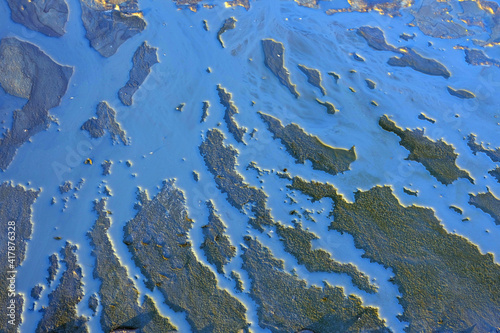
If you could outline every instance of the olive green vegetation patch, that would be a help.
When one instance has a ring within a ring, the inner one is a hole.
[[[378,186],[366,191],[358,191],[355,195],[355,202],[349,203],[343,199],[332,185],[306,181],[296,176],[288,188],[300,191],[316,200],[327,197],[333,200],[331,229],[352,234],[356,247],[365,250],[364,256],[393,270],[395,276],[394,281],[398,286],[402,296],[400,302],[404,310],[399,320],[410,323],[407,332],[437,331],[462,331],[474,326],[478,332],[489,332],[500,326],[500,266],[495,263],[491,254],[481,254],[477,246],[461,236],[447,233],[434,214],[433,210],[416,206],[403,207],[392,192],[391,188]]]

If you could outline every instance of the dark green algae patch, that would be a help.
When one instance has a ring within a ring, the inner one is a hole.
[[[149,199],[147,192],[139,192],[138,196],[139,202],[136,206],[138,210],[136,216],[125,225],[124,230],[125,234],[124,241],[132,255],[133,260],[146,279],[146,286],[152,290],[156,288],[163,294],[166,304],[175,311],[182,311],[186,313],[186,320],[190,324],[192,332],[247,332],[246,307],[226,291],[218,288],[216,275],[207,267],[197,260],[187,236],[193,222],[189,217],[186,210],[184,193],[175,187],[174,180],[164,182],[162,189],[153,199]]]
[[[291,82],[290,78],[290,74],[284,64],[284,53],[285,49],[283,44],[272,39],[262,39],[262,45],[265,59],[264,60],[265,64],[278,79],[281,84],[283,85],[297,98],[300,96],[296,89],[296,85]]]
[[[43,316],[36,329],[36,333],[46,333],[51,332],[66,333],[84,333],[89,332],[87,324],[87,318],[83,316],[78,316],[77,307],[84,295],[82,279],[83,275],[81,267],[77,262],[77,258],[76,254],[77,246],[67,242],[65,246],[61,249],[62,262],[65,264],[66,268],[61,277],[58,286],[48,295],[49,303],[47,307],[43,309]]]
[[[264,227],[275,227],[278,234],[282,239],[285,250],[296,258],[299,264],[304,265],[306,269],[312,272],[322,272],[346,274],[352,279],[353,284],[361,290],[371,293],[376,292],[376,287],[370,283],[368,277],[361,272],[353,265],[337,263],[328,252],[318,249],[313,250],[311,241],[317,238],[316,235],[299,227],[291,228],[284,226],[279,222],[274,221],[270,211],[267,207],[267,196],[264,191],[248,185],[235,169],[237,152],[229,145],[224,145],[224,136],[219,130],[213,129],[207,132],[206,138],[200,147],[200,152],[220,191],[227,194],[227,201],[236,208],[243,212],[243,205],[252,204],[250,211],[254,214],[249,219],[249,225],[259,231],[264,231]]]
[[[243,127],[239,127],[238,123],[235,121],[234,116],[239,113],[237,108],[234,104],[231,99],[232,95],[223,88],[222,86],[218,85],[217,90],[220,102],[225,108],[224,119],[226,123],[227,127],[229,131],[233,136],[237,142],[241,143],[245,143],[243,139],[244,134],[246,133],[247,129]]]
[[[347,332],[390,332],[379,317],[377,309],[370,307],[363,307],[360,299],[352,295],[346,297],[342,288],[332,286],[325,282],[323,287],[313,286],[308,287],[305,281],[285,271],[283,261],[275,258],[269,249],[261,244],[257,239],[246,236],[244,252],[242,256],[243,264],[243,269],[247,271],[251,280],[250,296],[258,305],[257,312],[260,326],[274,333],[282,333],[297,332],[303,329],[309,329],[316,333]]]
[[[481,254],[477,246],[461,236],[448,233],[440,223],[431,209],[415,206],[403,207],[388,186],[377,186],[367,191],[359,191],[355,193],[355,201],[349,204],[332,185],[326,183],[308,182],[296,176],[288,187],[294,190],[298,190],[316,200],[327,198],[333,199],[330,229],[348,233],[353,236],[356,247],[365,251],[364,257],[392,269],[395,275],[393,280],[402,295],[399,301],[405,311],[398,319],[410,323],[405,332],[458,332],[474,328],[479,332],[493,332],[500,324],[500,287],[500,266],[495,263],[491,254]]]
[[[338,148],[334,148],[325,144],[315,136],[306,133],[304,130],[294,123],[283,126],[280,120],[272,116],[259,112],[258,113],[267,125],[270,132],[272,132],[275,139],[279,139],[291,156],[295,158],[296,163],[304,164],[306,159],[311,161],[313,169],[323,171],[333,175],[344,172],[349,170],[350,164],[356,160],[356,155],[354,146],[349,149]]]
[[[122,265],[113,248],[108,232],[111,225],[110,213],[106,208],[106,199],[101,200],[94,202],[94,210],[98,216],[93,227],[88,233],[93,248],[92,253],[96,260],[93,272],[93,277],[100,280],[99,294],[102,307],[100,318],[101,327],[104,332],[110,332],[121,329],[134,329],[144,333],[175,332],[176,328],[169,322],[168,318],[163,317],[159,314],[154,302],[148,295],[141,307],[138,302],[139,294],[132,281],[128,276],[126,268]]]
[[[203,229],[204,240],[201,246],[209,263],[216,266],[218,273],[224,274],[224,267],[236,254],[236,248],[231,243],[229,237],[225,234],[226,226],[217,213],[213,203],[210,199],[206,204],[209,211],[208,223],[202,227]]]
[[[379,124],[384,130],[395,133],[401,139],[399,144],[411,152],[406,159],[421,163],[429,172],[433,176],[442,184],[449,185],[459,178],[463,178],[467,179],[474,185],[474,181],[466,171],[458,168],[456,164],[456,159],[458,155],[454,151],[453,146],[447,144],[442,140],[434,141],[425,136],[423,130],[418,129],[412,130],[406,129],[404,130],[396,125],[396,123],[384,115],[379,120]]]
[[[32,237],[32,224],[31,220],[32,212],[32,207],[40,192],[25,188],[20,185],[15,185],[5,182],[0,185],[0,223],[3,232],[0,235],[0,259],[4,265],[0,271],[0,303],[3,307],[1,315],[6,316],[0,320],[0,332],[7,332],[12,329],[15,331],[20,323],[20,320],[15,320],[14,325],[7,322],[13,319],[7,316],[7,310],[8,302],[14,301],[15,307],[15,318],[20,319],[22,314],[24,300],[21,294],[15,293],[14,297],[8,297],[10,280],[11,276],[8,271],[14,271],[21,265],[25,258],[26,254],[27,241]],[[8,252],[8,242],[14,243],[16,251],[14,259]],[[15,222],[15,225],[9,224],[10,221]]]
[[[488,191],[483,193],[479,193],[475,195],[473,194],[469,194],[469,204],[470,204],[480,209],[491,216],[493,218],[496,225],[500,225],[500,199],[494,196],[488,188]]]

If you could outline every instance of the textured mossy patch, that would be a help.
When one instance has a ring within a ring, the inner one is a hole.
[[[225,107],[225,111],[224,118],[229,131],[233,136],[237,142],[244,143],[243,137],[247,130],[247,129],[243,127],[239,127],[237,122],[234,119],[234,115],[238,114],[238,109],[231,100],[231,94],[227,92],[224,88],[219,85],[218,84],[217,89],[220,101],[221,104]]]
[[[189,241],[187,234],[191,228],[193,222],[189,217],[186,210],[184,193],[174,186],[174,180],[164,182],[162,189],[153,199],[149,199],[147,192],[138,192],[138,198],[140,202],[136,206],[138,211],[135,217],[127,223],[124,228],[125,236],[124,241],[132,255],[134,262],[141,270],[146,279],[146,285],[151,289],[157,288],[163,295],[167,305],[175,311],[182,311],[186,313],[186,320],[190,325],[193,332],[236,332],[240,330],[247,331],[246,312],[246,307],[226,291],[218,288],[217,283],[217,278],[211,270],[198,261]]]
[[[87,322],[87,318],[78,315],[77,311],[77,307],[84,295],[82,277],[83,279],[82,268],[78,265],[76,253],[77,247],[71,243],[67,242],[65,246],[61,251],[62,261],[65,265],[66,269],[63,273],[55,290],[49,294],[49,305],[43,311],[43,316],[37,326],[36,333],[60,332],[75,333],[81,333],[88,332]]]
[[[213,203],[210,199],[206,204],[209,211],[208,223],[203,226],[203,230],[204,240],[201,246],[207,258],[208,262],[216,266],[217,270],[220,274],[224,274],[224,267],[236,254],[236,248],[231,243],[229,239],[225,233],[226,227],[219,215],[218,216]]]
[[[317,69],[306,67],[305,65],[299,64],[298,67],[302,72],[306,75],[308,83],[309,83],[313,86],[319,89],[323,96],[326,95],[326,91],[322,85],[321,73]]]
[[[360,289],[368,293],[376,293],[377,287],[371,284],[368,277],[357,269],[357,267],[351,264],[342,264],[332,259],[329,253],[322,249],[313,249],[311,242],[319,237],[315,234],[303,229],[299,223],[294,227],[288,227],[281,225],[277,225],[276,232],[284,246],[285,251],[291,254],[296,258],[298,263],[305,266],[308,271],[313,272],[328,272],[333,273],[346,274],[351,278],[354,285]]]
[[[308,287],[305,281],[285,271],[283,261],[275,259],[269,249],[265,247],[256,239],[246,236],[245,241],[246,247],[242,256],[244,269],[248,272],[251,282],[250,294],[258,306],[257,312],[260,326],[274,333],[283,333],[296,332],[302,329],[309,329],[316,333],[345,332],[390,332],[379,318],[377,309],[369,307],[363,307],[360,299],[354,296],[345,296],[342,288],[331,286],[325,282],[323,287],[312,286]]]
[[[290,74],[286,68],[284,64],[284,53],[285,49],[283,44],[272,39],[263,39],[262,44],[265,60],[264,59],[265,64],[278,79],[281,84],[288,88],[288,90],[297,98],[300,96],[296,89],[296,85],[292,84],[290,78]]]
[[[477,246],[461,236],[448,233],[440,223],[431,209],[415,206],[402,206],[392,192],[391,188],[378,186],[366,191],[357,191],[354,203],[346,202],[331,184],[311,182],[295,177],[289,187],[300,191],[316,200],[327,197],[333,200],[331,229],[352,234],[356,247],[365,250],[364,256],[393,270],[395,276],[393,280],[402,295],[400,302],[404,310],[399,320],[410,323],[407,332],[437,331],[442,332],[456,332],[468,329],[475,325],[477,332],[489,332],[500,325],[500,314],[497,310],[500,306],[500,266],[495,263],[491,254],[482,255]]]
[[[147,44],[147,42],[143,42],[136,50],[132,59],[133,65],[130,71],[128,80],[124,87],[120,88],[118,94],[119,98],[124,105],[130,106],[133,102],[133,96],[145,80],[150,73],[153,65],[159,63],[157,52],[158,48],[152,47]]]
[[[227,194],[227,201],[234,207],[243,212],[243,206],[250,203],[252,206],[251,210],[254,216],[251,218],[249,223],[258,230],[263,231],[263,226],[270,226],[274,223],[269,211],[266,207],[267,195],[262,191],[245,183],[243,177],[235,170],[237,151],[230,145],[224,145],[224,135],[218,129],[212,129],[207,132],[205,139],[199,148],[201,154],[209,171],[211,172],[217,185],[221,192]]]
[[[31,207],[39,195],[40,191],[29,190],[20,185],[15,186],[7,182],[0,184],[0,222],[3,232],[0,233],[0,259],[4,266],[0,270],[0,304],[3,306],[2,313],[4,317],[0,322],[0,332],[8,332],[17,329],[22,319],[21,315],[24,301],[22,296],[14,291],[9,290],[10,282],[15,281],[19,278],[16,273],[11,273],[18,268],[25,259],[27,242],[31,238],[32,230],[32,226],[31,217],[32,211]],[[15,315],[14,324],[8,323],[13,318],[7,317],[7,307],[11,301],[14,301],[15,307]],[[13,297],[8,296],[11,293],[15,293]],[[14,251],[11,250],[13,245]]]
[[[385,130],[394,133],[400,137],[400,145],[406,148],[410,153],[407,159],[421,163],[429,172],[433,176],[439,181],[445,185],[449,185],[459,178],[463,178],[468,179],[472,184],[474,181],[470,176],[467,171],[459,169],[456,164],[456,159],[458,155],[454,151],[453,147],[442,140],[434,141],[425,136],[423,130],[417,129],[413,130],[407,129],[404,130],[396,125],[396,123],[384,115],[379,120],[379,125]]]
[[[500,162],[500,147],[498,147],[494,149],[489,149],[484,147],[482,141],[480,144],[476,143],[476,137],[474,134],[470,134],[467,138],[467,143],[469,147],[472,151],[475,156],[478,152],[481,152],[485,154],[494,162]]]
[[[321,105],[323,105],[326,109],[328,114],[334,114],[338,111],[335,107],[335,105],[327,101],[324,102],[318,99],[316,99],[316,102]]]
[[[126,146],[128,143],[125,132],[121,127],[119,123],[115,120],[116,111],[110,107],[108,103],[103,101],[98,104],[96,114],[97,118],[93,117],[86,121],[81,127],[82,130],[88,131],[92,138],[98,138],[104,136],[106,129],[110,134],[113,142],[118,142],[118,137]]]
[[[488,172],[491,176],[495,178],[498,183],[500,183],[500,167],[497,166],[496,168],[489,171]]]
[[[450,95],[464,99],[468,99],[475,98],[475,96],[472,92],[462,89],[455,89],[449,86],[446,88]]]
[[[269,130],[273,133],[274,138],[280,140],[290,155],[295,158],[296,163],[304,164],[306,159],[311,161],[313,169],[324,171],[333,175],[349,170],[350,164],[356,160],[356,155],[354,146],[349,149],[335,148],[325,144],[315,136],[308,134],[296,124],[290,124],[283,126],[280,120],[272,116],[259,112],[259,114],[267,125]]]
[[[138,303],[139,293],[132,281],[128,276],[126,268],[121,264],[114,250],[107,231],[111,225],[111,220],[109,216],[109,211],[105,208],[106,202],[104,198],[94,203],[94,210],[98,217],[88,236],[91,240],[92,254],[96,260],[93,273],[94,278],[99,279],[101,283],[99,293],[102,309],[100,320],[101,326],[104,332],[108,332],[120,329],[135,329],[145,333],[172,332],[176,330],[169,320],[160,315],[152,299],[148,296],[141,307]]]
[[[469,204],[470,204],[480,209],[491,216],[493,218],[496,225],[500,225],[500,201],[488,188],[488,191],[484,193],[478,193],[477,195],[469,194]]]

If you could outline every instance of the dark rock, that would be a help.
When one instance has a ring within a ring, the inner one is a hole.
[[[306,76],[309,83],[320,90],[324,97],[325,94],[326,96],[326,91],[322,85],[321,82],[321,74],[317,69],[309,68],[303,65],[299,64],[298,67]]]
[[[36,333],[61,332],[74,333],[83,333],[88,332],[87,322],[86,318],[77,314],[77,306],[83,297],[83,285],[82,280],[83,276],[81,268],[77,263],[76,251],[77,247],[68,242],[61,251],[62,261],[65,263],[66,269],[63,273],[58,285],[56,289],[49,294],[49,305],[43,311],[43,316],[37,326]]]
[[[200,177],[199,173],[195,171],[193,171],[193,179],[197,182],[199,181]]]
[[[80,0],[82,12],[82,19],[86,32],[85,37],[89,40],[92,47],[104,57],[109,57],[116,53],[118,49],[125,41],[144,30],[146,26],[146,22],[142,19],[142,12],[140,12],[137,4],[137,0],[130,0],[122,1],[118,4],[111,0]]]
[[[113,142],[118,142],[118,137],[126,146],[128,143],[126,136],[125,131],[122,130],[119,123],[115,120],[116,112],[109,106],[107,102],[103,101],[98,104],[96,114],[97,118],[93,117],[86,121],[81,127],[82,130],[88,131],[92,138],[98,138],[104,136],[106,129],[110,134]]]
[[[278,79],[281,84],[288,88],[291,93],[297,98],[300,96],[296,89],[296,85],[292,84],[290,80],[290,75],[288,71],[284,65],[284,45],[281,43],[271,39],[263,39],[262,44],[265,60],[264,59],[265,64]]]
[[[390,332],[379,317],[377,308],[363,307],[361,299],[352,295],[345,297],[342,288],[331,286],[325,282],[323,288],[312,286],[308,287],[305,280],[301,280],[297,277],[285,272],[283,260],[277,260],[268,249],[255,239],[248,236],[244,238],[246,247],[242,256],[243,268],[247,271],[251,281],[250,295],[258,306],[257,313],[259,320],[259,326],[274,333],[295,332],[305,328],[318,332]]]
[[[134,329],[144,333],[169,332],[177,331],[168,319],[160,315],[152,299],[148,296],[141,307],[138,303],[139,293],[131,279],[128,277],[126,268],[120,262],[113,248],[108,232],[112,220],[108,217],[109,211],[105,208],[106,203],[105,198],[94,202],[94,211],[99,215],[88,236],[91,240],[92,254],[96,260],[93,276],[101,281],[99,292],[102,308],[100,320],[101,326],[104,332],[115,331],[121,329]]]
[[[216,276],[208,268],[198,261],[188,239],[188,233],[192,226],[193,221],[188,216],[183,192],[175,187],[173,179],[164,182],[162,189],[151,201],[145,192],[140,192],[138,196],[140,202],[136,216],[124,226],[124,239],[135,263],[141,270],[146,279],[146,285],[151,289],[156,288],[163,294],[166,304],[175,311],[183,311],[186,315],[186,320],[190,324],[192,332],[236,332],[240,330],[247,331],[246,312],[246,307],[226,291],[218,288]]]
[[[23,310],[23,306],[24,300],[22,295],[17,293],[16,290],[9,291],[10,278],[13,278],[14,281],[19,278],[15,272],[24,260],[26,253],[27,241],[31,238],[32,232],[32,211],[31,207],[41,191],[26,190],[22,185],[13,186],[9,183],[5,182],[0,185],[0,220],[3,230],[0,234],[0,259],[4,266],[0,270],[0,302],[4,307],[4,319],[0,320],[0,332],[7,332],[16,331],[22,319],[21,315]],[[13,325],[7,322],[13,318],[8,318],[7,313],[7,306],[8,302],[14,302],[15,306],[15,317]],[[9,248],[13,243],[15,247],[14,256]]]
[[[205,31],[209,31],[209,26],[207,20],[203,20],[203,28]]]
[[[264,113],[258,112],[261,117],[267,125],[269,130],[272,132],[275,139],[279,139],[285,147],[287,151],[296,161],[296,163],[304,164],[306,159],[312,162],[313,169],[320,170],[334,175],[338,173],[342,173],[349,170],[351,163],[356,160],[355,150],[354,146],[350,149],[334,148],[325,144],[316,137],[306,133],[297,125],[292,123],[283,127],[280,120]]]
[[[449,86],[448,85],[447,90],[450,94],[450,95],[464,99],[468,99],[475,98],[475,96],[472,92],[462,89],[455,89]]]
[[[7,0],[11,11],[12,20],[23,25],[32,30],[40,32],[51,37],[59,37],[65,34],[65,27],[68,20],[68,6],[65,0],[53,0],[49,1],[41,0]]]
[[[238,110],[231,100],[231,94],[226,91],[226,90],[219,85],[218,84],[217,89],[221,105],[222,104],[225,108],[224,119],[229,131],[233,136],[237,142],[244,143],[243,137],[247,130],[247,129],[243,127],[239,127],[238,124],[234,119],[234,115],[238,113]]]
[[[137,49],[135,52],[132,60],[133,66],[129,74],[129,79],[125,86],[119,90],[118,95],[123,104],[130,106],[133,102],[132,97],[142,84],[151,71],[151,67],[159,62],[157,54],[157,48],[151,47],[144,41]]]
[[[470,176],[467,171],[458,168],[456,164],[456,159],[458,155],[454,151],[453,146],[449,145],[441,139],[436,142],[423,135],[424,131],[419,129],[412,130],[399,128],[394,121],[390,120],[387,116],[382,116],[379,120],[379,125],[385,130],[394,133],[400,137],[400,145],[406,148],[410,153],[407,159],[421,163],[429,172],[433,176],[442,184],[449,185],[459,178],[463,178],[468,179],[473,185],[474,181]]]
[[[225,234],[226,227],[219,215],[217,215],[213,202],[210,200],[206,202],[209,213],[208,223],[202,227],[203,229],[204,240],[200,248],[203,249],[208,262],[217,268],[218,273],[224,274],[224,267],[236,254],[236,248],[231,243],[229,239]]]
[[[484,212],[488,214],[493,218],[496,225],[500,225],[500,199],[496,198],[488,188],[488,191],[484,193],[478,193],[477,195],[469,194],[469,204],[470,204],[480,209]]]
[[[221,37],[223,33],[227,32],[226,31],[234,29],[236,26],[236,24],[237,20],[233,17],[229,17],[231,18],[226,19],[223,24],[222,26],[217,33],[217,38],[223,48],[225,47],[224,43]]]
[[[29,99],[21,110],[14,110],[11,129],[6,131],[0,141],[0,169],[6,170],[14,157],[18,148],[27,141],[35,134],[49,127],[51,120],[48,110],[59,105],[62,97],[65,93],[73,71],[72,67],[60,66],[36,46],[30,43],[21,41],[16,38],[8,37],[0,40],[0,84],[8,94]]]
[[[333,201],[330,215],[333,221],[328,228],[353,236],[356,247],[365,251],[363,256],[386,267],[391,268],[395,275],[393,281],[399,288],[401,295],[400,303],[404,311],[398,318],[402,321],[409,323],[408,332],[441,331],[459,332],[475,324],[478,332],[487,332],[500,325],[500,314],[495,309],[500,308],[500,290],[497,282],[500,278],[500,265],[496,264],[492,254],[482,254],[476,245],[463,237],[446,231],[440,221],[436,218],[432,209],[415,206],[402,206],[392,192],[390,187],[377,186],[367,191],[359,191],[355,193],[354,202],[347,202],[331,184],[320,184],[296,179],[290,188],[298,190],[316,200],[327,197]],[[472,295],[464,298],[463,295]]]
[[[470,134],[467,139],[468,139],[467,144],[472,151],[475,156],[478,152],[480,152],[484,153],[494,162],[500,162],[500,147],[499,147],[495,149],[488,149],[484,147],[482,143],[477,145],[476,141],[475,143],[476,137],[474,134]]]

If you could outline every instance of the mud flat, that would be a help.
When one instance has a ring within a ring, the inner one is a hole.
[[[151,289],[157,288],[163,295],[167,305],[175,311],[182,311],[186,313],[186,320],[190,325],[193,332],[237,332],[241,330],[246,331],[248,326],[246,319],[246,308],[226,291],[218,288],[216,276],[208,268],[198,261],[187,238],[187,234],[193,223],[186,211],[184,192],[175,187],[174,180],[164,181],[162,189],[153,199],[149,199],[147,192],[139,192],[138,197],[139,203],[135,206],[138,210],[137,215],[124,226],[125,237],[124,241],[132,255],[133,260],[146,278],[146,285]]]
[[[398,319],[409,323],[408,332],[434,331],[462,331],[475,328],[479,331],[491,331],[500,324],[500,314],[497,310],[500,305],[500,290],[497,285],[500,278],[500,266],[495,263],[491,254],[482,255],[477,246],[461,236],[446,231],[431,209],[415,206],[402,206],[392,192],[391,188],[377,186],[367,191],[359,191],[355,193],[355,201],[349,204],[332,185],[325,183],[309,182],[295,176],[289,188],[298,190],[316,200],[327,198],[333,199],[331,215],[333,219],[330,229],[348,233],[353,236],[356,247],[366,251],[363,256],[392,269],[395,275],[393,282],[398,286],[402,296],[400,303],[405,311]]]
[[[14,110],[12,127],[6,131],[0,141],[0,169],[6,170],[16,154],[17,149],[37,133],[48,128],[51,121],[49,110],[54,107],[59,105],[62,97],[66,92],[69,80],[73,73],[73,68],[57,64],[46,54],[35,45],[9,36],[0,40],[0,84],[7,93],[28,100],[21,110]]]
[[[131,70],[130,70],[128,82],[119,90],[118,95],[123,104],[128,106],[133,104],[133,96],[150,73],[152,66],[158,63],[157,48],[149,46],[145,41],[136,50],[132,59],[133,65]]]
[[[9,6],[11,10],[11,16],[13,21],[19,23],[32,30],[37,31],[51,37],[59,37],[65,34],[65,27],[68,20],[69,9],[66,1],[64,0],[43,1],[21,0],[7,0]]]
[[[100,320],[101,326],[104,332],[110,332],[122,329],[134,329],[145,333],[168,332],[176,332],[175,328],[168,319],[160,315],[152,299],[148,296],[140,307],[138,303],[139,292],[127,274],[127,270],[121,264],[113,248],[108,232],[111,222],[104,198],[94,203],[94,210],[98,217],[88,236],[91,240],[92,254],[96,260],[93,276],[101,281],[99,293],[102,309]]]
[[[145,29],[146,23],[142,17],[142,13],[139,9],[137,0],[119,0],[115,1],[109,0],[80,0],[82,12],[82,19],[86,32],[85,37],[89,40],[92,47],[104,57],[109,57],[115,54],[120,46],[127,40]]]
[[[292,84],[290,78],[290,74],[286,68],[284,64],[284,53],[285,49],[283,44],[272,39],[262,39],[262,45],[263,49],[265,58],[264,63],[278,79],[281,84],[288,88],[288,90],[297,98],[300,96],[296,89],[296,85]]]
[[[456,159],[458,155],[454,151],[453,146],[447,144],[442,140],[434,141],[425,136],[423,130],[418,129],[412,130],[406,129],[404,130],[396,125],[396,123],[384,115],[379,120],[379,124],[384,130],[395,133],[400,139],[400,145],[406,148],[410,153],[407,159],[421,163],[429,172],[434,177],[443,184],[448,185],[452,183],[459,178],[463,178],[468,179],[472,184],[474,181],[470,176],[467,171],[458,168],[456,164]]]

